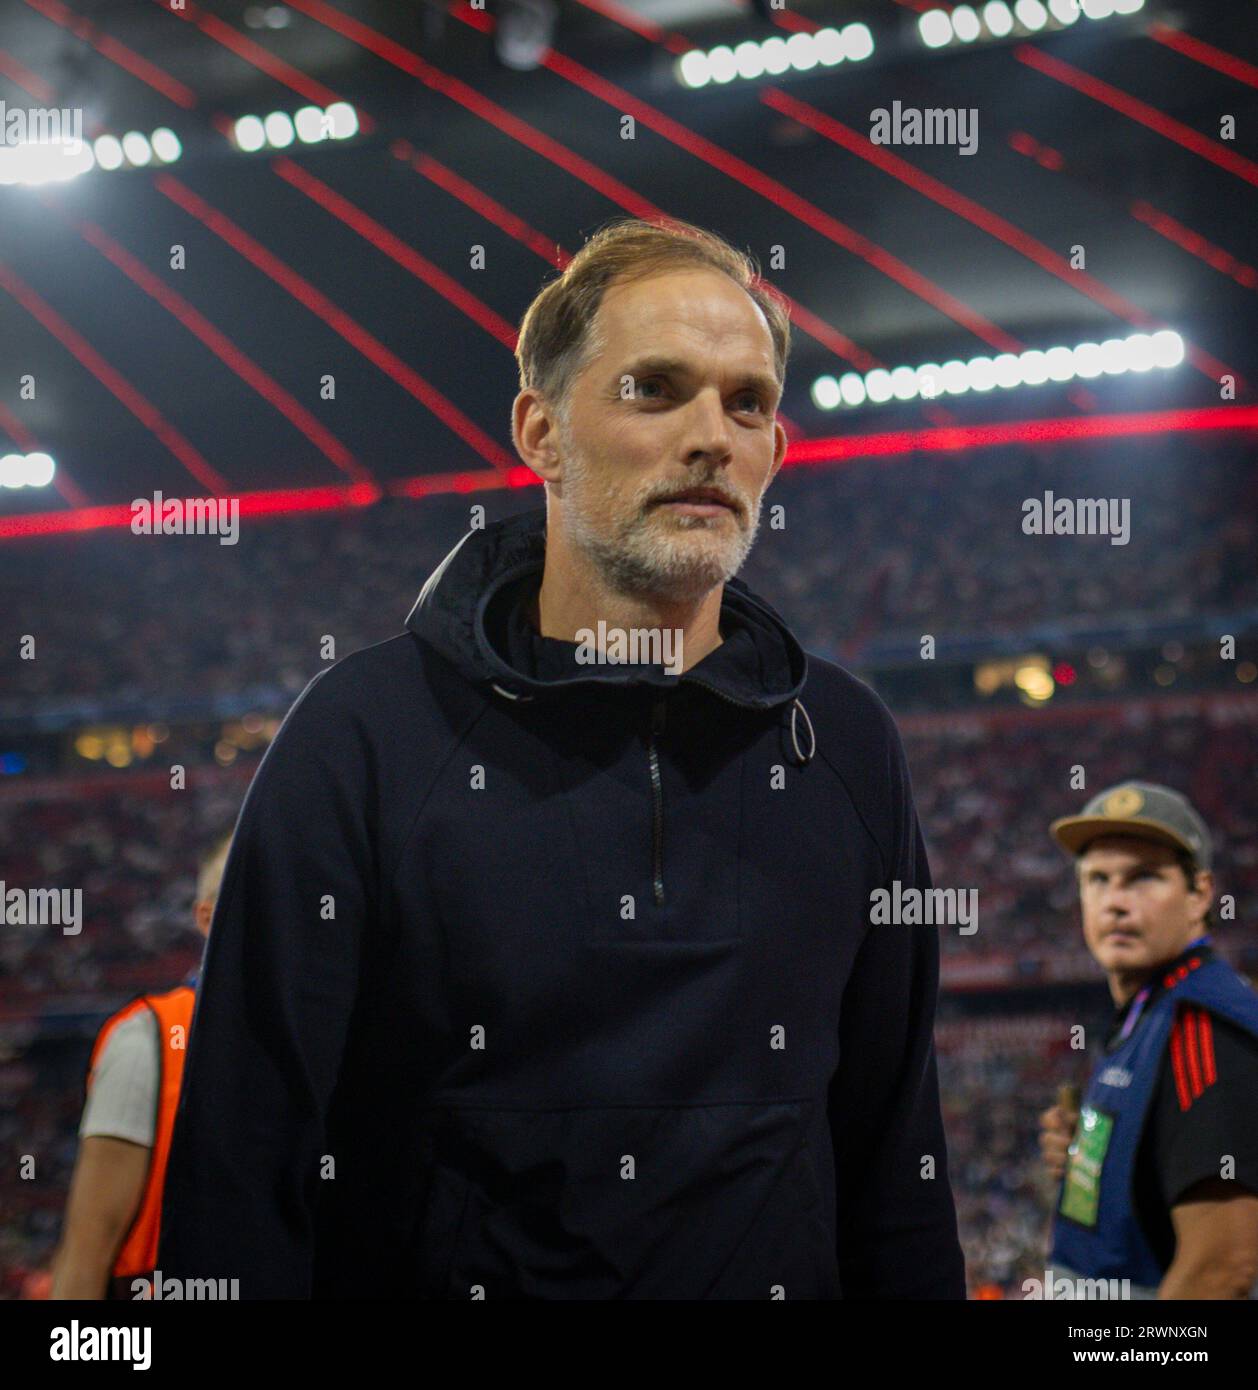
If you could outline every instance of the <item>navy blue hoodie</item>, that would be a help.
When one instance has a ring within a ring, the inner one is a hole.
[[[720,646],[679,677],[656,665],[580,665],[576,644],[540,636],[525,615],[544,568],[544,508],[468,533],[426,582],[402,635],[353,654],[316,676],[292,707],[258,768],[240,813],[205,954],[166,1186],[159,1265],[165,1278],[238,1278],[242,1298],[309,1297],[751,1299],[964,1298],[964,1279],[940,1115],[933,1038],[939,943],[932,927],[869,925],[873,890],[931,886],[903,752],[889,712],[869,688],[834,664],[805,654],[778,614],[736,578],[723,587]]]

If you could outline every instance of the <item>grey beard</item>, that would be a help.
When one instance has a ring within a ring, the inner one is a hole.
[[[699,598],[738,573],[744,564],[758,532],[761,508],[758,500],[751,513],[747,531],[743,531],[737,518],[738,540],[728,564],[717,555],[699,550],[681,554],[662,537],[644,512],[609,536],[586,524],[589,512],[612,498],[603,495],[561,421],[559,435],[566,458],[564,486],[569,493],[564,523],[575,547],[583,551],[609,590],[643,601],[688,602]],[[679,529],[705,527],[708,523],[700,518],[676,518]],[[693,486],[703,486],[714,480],[694,478]]]
[[[610,590],[643,600],[663,599],[674,603],[697,599],[739,573],[752,547],[759,527],[760,509],[757,505],[747,532],[740,529],[738,542],[729,560],[709,550],[682,554],[656,534],[647,531],[651,524],[644,517],[631,523],[618,537],[609,538],[589,531],[579,517],[574,527],[570,516],[569,527],[575,544],[586,554]],[[678,518],[679,530],[707,526],[701,519]]]

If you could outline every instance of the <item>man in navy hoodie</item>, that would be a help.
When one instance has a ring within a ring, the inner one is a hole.
[[[932,927],[871,923],[871,894],[931,888],[902,746],[886,708],[866,686],[831,662],[808,658],[779,615],[735,577],[757,534],[762,498],[787,449],[776,415],[790,342],[787,313],[748,259],[718,237],[687,225],[624,221],[602,229],[530,306],[521,325],[513,436],[519,455],[546,483],[546,507],[467,533],[426,582],[400,636],[352,655],[310,681],[262,761],[241,811],[205,959],[167,1182],[160,1263],[165,1278],[239,1278],[241,1296],[583,1299],[964,1298],[965,1286],[939,1106],[933,1041],[939,943]]]

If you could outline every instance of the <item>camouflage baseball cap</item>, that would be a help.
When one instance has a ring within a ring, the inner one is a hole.
[[[1057,819],[1050,826],[1050,832],[1061,847],[1073,855],[1081,854],[1090,841],[1103,835],[1130,834],[1191,852],[1199,868],[1210,869],[1212,853],[1209,831],[1199,814],[1182,794],[1165,786],[1138,781],[1127,781],[1101,791],[1086,804],[1081,814]]]

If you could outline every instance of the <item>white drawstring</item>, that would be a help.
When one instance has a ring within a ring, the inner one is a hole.
[[[791,718],[791,734],[796,756],[801,766],[807,765],[814,755],[816,748],[815,734],[809,717],[805,708],[800,700],[796,699],[793,702]],[[797,716],[802,712],[807,725],[810,741],[810,747],[806,757],[800,747],[797,735]]]

